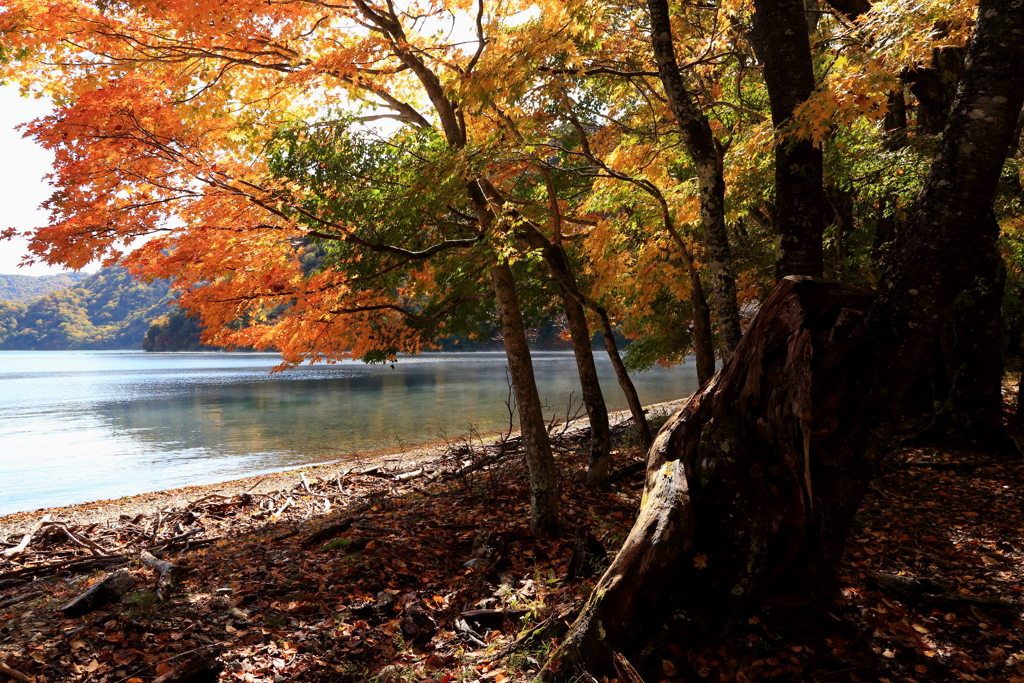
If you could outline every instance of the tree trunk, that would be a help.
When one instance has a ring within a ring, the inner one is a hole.
[[[649,424],[635,388],[622,360],[618,350],[610,320],[606,310],[602,307],[596,307],[595,311],[601,324],[606,349],[616,374],[617,380],[626,398],[632,417],[637,428],[642,450],[646,455],[652,446],[653,440]]]
[[[802,0],[755,0],[752,36],[760,59],[764,65],[764,76],[769,95],[773,124],[777,130],[775,149],[776,223],[780,240],[776,260],[776,282],[788,275],[808,275],[820,277],[823,272],[822,235],[824,226],[823,168],[822,152],[810,140],[783,136],[785,127],[791,123],[796,108],[811,96],[815,88],[813,65]]]
[[[694,395],[662,430],[650,455],[645,492],[638,520],[578,619],[546,667],[546,675],[573,676],[584,666],[591,674],[613,673],[611,652],[639,653],[666,624],[664,617],[685,610],[687,622],[705,633],[718,634],[746,609],[772,593],[800,591],[818,596],[833,586],[845,540],[877,461],[907,404],[913,381],[924,370],[942,323],[940,311],[949,310],[960,293],[971,290],[992,241],[991,231],[978,224],[978,217],[988,215],[1005,153],[1024,97],[1024,6],[1015,0],[982,0],[965,76],[932,170],[884,273],[877,299],[865,290],[809,278],[786,278],[766,300],[737,350],[713,382]],[[685,648],[686,627],[671,640]]]
[[[887,104],[887,111],[883,123],[885,134],[885,141],[884,146],[891,151],[907,146],[907,126],[906,105],[904,92],[902,84],[899,88],[889,93]]]
[[[693,339],[698,379],[699,385],[703,386],[714,376],[716,363],[714,354],[713,339],[709,306],[703,290],[700,274],[692,257],[687,250],[684,256],[685,263],[691,282],[691,303],[693,326]]]
[[[579,290],[573,277],[564,251],[547,239],[537,226],[528,220],[524,220],[522,237],[526,243],[536,248],[540,248],[550,273],[557,283],[580,303],[595,312],[600,322],[607,352],[616,374],[618,382],[626,398],[630,411],[638,430],[642,447],[645,453],[650,448],[652,441],[650,428],[635,388],[618,351],[608,313],[599,303]]]
[[[697,167],[704,246],[710,262],[712,296],[719,329],[719,341],[725,358],[730,356],[739,342],[741,334],[739,312],[731,252],[725,220],[725,187],[720,156],[708,119],[695,104],[687,91],[675,57],[668,4],[667,0],[647,0],[651,21],[651,42],[661,81],[684,142]]]
[[[998,224],[990,214],[985,248],[979,250],[976,279],[973,286],[961,292],[954,301],[948,321],[950,344],[945,348],[948,392],[938,396],[940,403],[928,428],[913,440],[919,444],[939,440],[958,446],[977,445],[994,450],[1016,452],[1003,423],[1002,381],[1004,373],[1004,334],[1002,324],[1002,309],[1006,269],[997,246]]]
[[[964,70],[965,50],[960,48],[948,48],[933,51],[932,68],[922,68],[913,73],[911,79],[911,92],[918,98],[917,117],[917,132],[931,135],[939,135],[945,126],[957,91],[957,87]]]
[[[533,534],[539,538],[555,538],[559,531],[557,474],[536,385],[531,357],[511,269],[506,262],[500,262],[491,268],[492,281],[501,314],[504,343],[520,419],[520,428],[530,476],[531,516],[530,527]]]
[[[859,452],[841,448],[849,430],[833,416],[855,410],[861,367],[848,359],[864,340],[864,314],[874,297],[870,291],[835,283],[797,277],[785,279],[765,301],[733,356],[712,382],[695,394],[661,431],[649,457],[645,493],[638,520],[554,658],[568,678],[582,665],[593,675],[610,672],[612,651],[632,654],[642,651],[670,614],[684,609],[690,623],[713,635],[722,632],[745,606],[771,592],[805,590],[820,592],[830,585],[852,516],[870,479],[870,468]],[[690,634],[671,634],[674,643]]]
[[[588,485],[598,490],[606,490],[610,489],[609,474],[611,439],[607,409],[599,382],[593,355],[590,332],[583,307],[565,288],[560,286],[561,296],[572,340],[573,348],[582,390],[582,398],[588,414],[591,431],[591,450],[587,476]]]

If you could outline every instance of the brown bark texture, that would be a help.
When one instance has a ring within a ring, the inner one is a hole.
[[[914,381],[927,366],[946,311],[984,269],[993,238],[985,224],[1007,147],[1024,98],[1024,6],[1017,0],[982,0],[963,80],[930,175],[889,260],[877,294],[839,283],[807,278],[785,278],[763,304],[734,355],[711,383],[689,399],[659,434],[649,458],[644,497],[636,523],[569,633],[545,668],[542,678],[571,677],[585,669],[592,674],[614,674],[612,652],[639,655],[667,623],[686,624],[672,642],[685,645],[688,625],[713,636],[766,597],[804,592],[808,598],[833,589],[844,542],[877,461],[910,401]]]
[[[776,282],[788,275],[808,275],[820,277],[823,273],[822,237],[824,224],[823,165],[822,151],[809,140],[784,135],[786,126],[791,123],[796,108],[814,93],[815,83],[810,45],[802,0],[755,0],[752,35],[758,56],[764,65],[764,76],[769,95],[773,124],[776,129],[775,161],[776,213],[778,248],[776,256]]]
[[[601,327],[606,349],[616,375],[617,380],[624,394],[632,416],[637,426],[642,447],[645,452],[649,449],[652,442],[652,435],[640,400],[619,353],[608,313],[598,302],[579,290],[575,281],[564,250],[547,239],[536,225],[529,221],[524,221],[522,237],[527,244],[536,248],[540,248],[544,259],[554,280],[566,292],[570,294],[581,304],[592,310],[598,317]]]
[[[578,373],[581,385],[582,397],[588,416],[591,429],[591,451],[587,474],[587,485],[599,490],[610,489],[609,474],[611,439],[607,408],[604,400],[597,373],[591,341],[591,336],[583,307],[564,287],[560,287],[563,306],[569,326]]]
[[[495,264],[491,271],[493,286],[499,304],[505,348],[520,418],[520,426],[530,477],[531,518],[530,523],[531,533],[540,538],[553,538],[559,534],[557,474],[536,385],[530,352],[516,292],[514,275],[506,262]]]
[[[647,0],[651,21],[651,40],[660,78],[682,138],[697,168],[700,199],[701,220],[704,236],[704,248],[710,262],[712,298],[718,325],[720,344],[725,357],[730,356],[738,344],[741,335],[735,278],[732,268],[732,259],[725,219],[725,187],[720,156],[708,119],[694,102],[687,90],[675,56],[668,4],[667,0]]]
[[[611,671],[612,650],[632,655],[643,649],[652,629],[678,610],[709,633],[722,632],[744,607],[771,591],[792,590],[798,585],[824,591],[831,578],[803,570],[834,565],[842,549],[843,537],[868,480],[868,469],[857,462],[836,462],[830,455],[841,437],[837,415],[853,408],[843,404],[858,392],[845,391],[859,379],[859,365],[846,357],[863,342],[864,314],[874,297],[870,291],[825,281],[797,277],[784,279],[762,306],[733,357],[711,383],[696,393],[660,432],[649,455],[645,493],[638,520],[578,620],[554,656],[557,668],[571,675],[577,665],[593,673]]]

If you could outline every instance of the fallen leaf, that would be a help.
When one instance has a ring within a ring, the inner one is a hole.
[[[705,569],[707,566],[707,556],[702,553],[694,556],[694,566],[699,569]]]

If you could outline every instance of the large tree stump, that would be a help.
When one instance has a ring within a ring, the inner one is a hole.
[[[864,318],[875,293],[843,284],[806,277],[787,277],[764,303],[733,356],[710,383],[691,397],[661,430],[649,454],[646,485],[638,521],[543,675],[572,677],[581,667],[593,674],[615,674],[613,652],[623,652],[643,670],[641,653],[671,616],[673,625],[685,625],[683,636],[720,634],[740,613],[775,593],[806,601],[833,588],[839,559],[853,516],[866,488],[872,466],[861,447],[855,447],[844,413],[855,412],[865,395]]]

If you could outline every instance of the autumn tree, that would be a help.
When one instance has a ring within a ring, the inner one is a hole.
[[[2,16],[7,46],[23,59],[5,67],[6,76],[52,93],[61,106],[55,115],[32,126],[31,134],[56,152],[58,192],[50,202],[52,225],[34,232],[33,253],[47,262],[79,267],[99,255],[115,261],[138,236],[157,236],[123,260],[142,273],[177,278],[181,303],[201,312],[212,343],[281,349],[287,363],[365,354],[381,347],[376,333],[390,329],[387,349],[416,350],[426,339],[415,323],[420,295],[433,289],[429,266],[396,291],[373,290],[340,282],[329,270],[303,273],[295,244],[313,239],[330,240],[418,262],[447,251],[469,250],[485,239],[492,248],[479,252],[499,310],[532,482],[532,529],[545,537],[558,531],[556,480],[511,266],[518,253],[507,216],[501,211],[501,166],[486,163],[501,104],[513,109],[529,85],[533,61],[588,15],[584,6],[557,8],[532,23],[528,32],[504,29],[502,20],[520,9],[509,5],[491,14],[483,3],[372,4],[361,1],[345,8],[307,4],[234,6],[211,14],[202,6],[133,5],[131,9],[82,3],[9,3]],[[466,209],[455,221],[397,244],[376,240],[373,226],[342,224],[315,233],[295,220],[293,207],[281,205],[290,188],[271,181],[261,154],[268,138],[285,123],[317,116],[336,104],[352,107],[366,120],[390,119],[414,128],[434,130],[456,157]],[[469,51],[437,30],[451,15],[468,22],[473,46]],[[241,330],[229,326],[237,320],[247,321]]]
[[[927,181],[901,231],[877,292],[798,276],[785,279],[764,304],[733,357],[711,385],[694,395],[661,433],[650,457],[643,505],[638,521],[546,670],[575,674],[579,665],[591,672],[614,672],[611,652],[639,655],[662,622],[649,617],[683,610],[705,633],[719,633],[748,608],[770,593],[798,591],[812,598],[833,588],[846,536],[879,459],[913,392],[912,382],[927,361],[945,310],[987,269],[998,237],[987,219],[1008,146],[1024,101],[1024,7],[1008,0],[982,0],[957,96]]]

